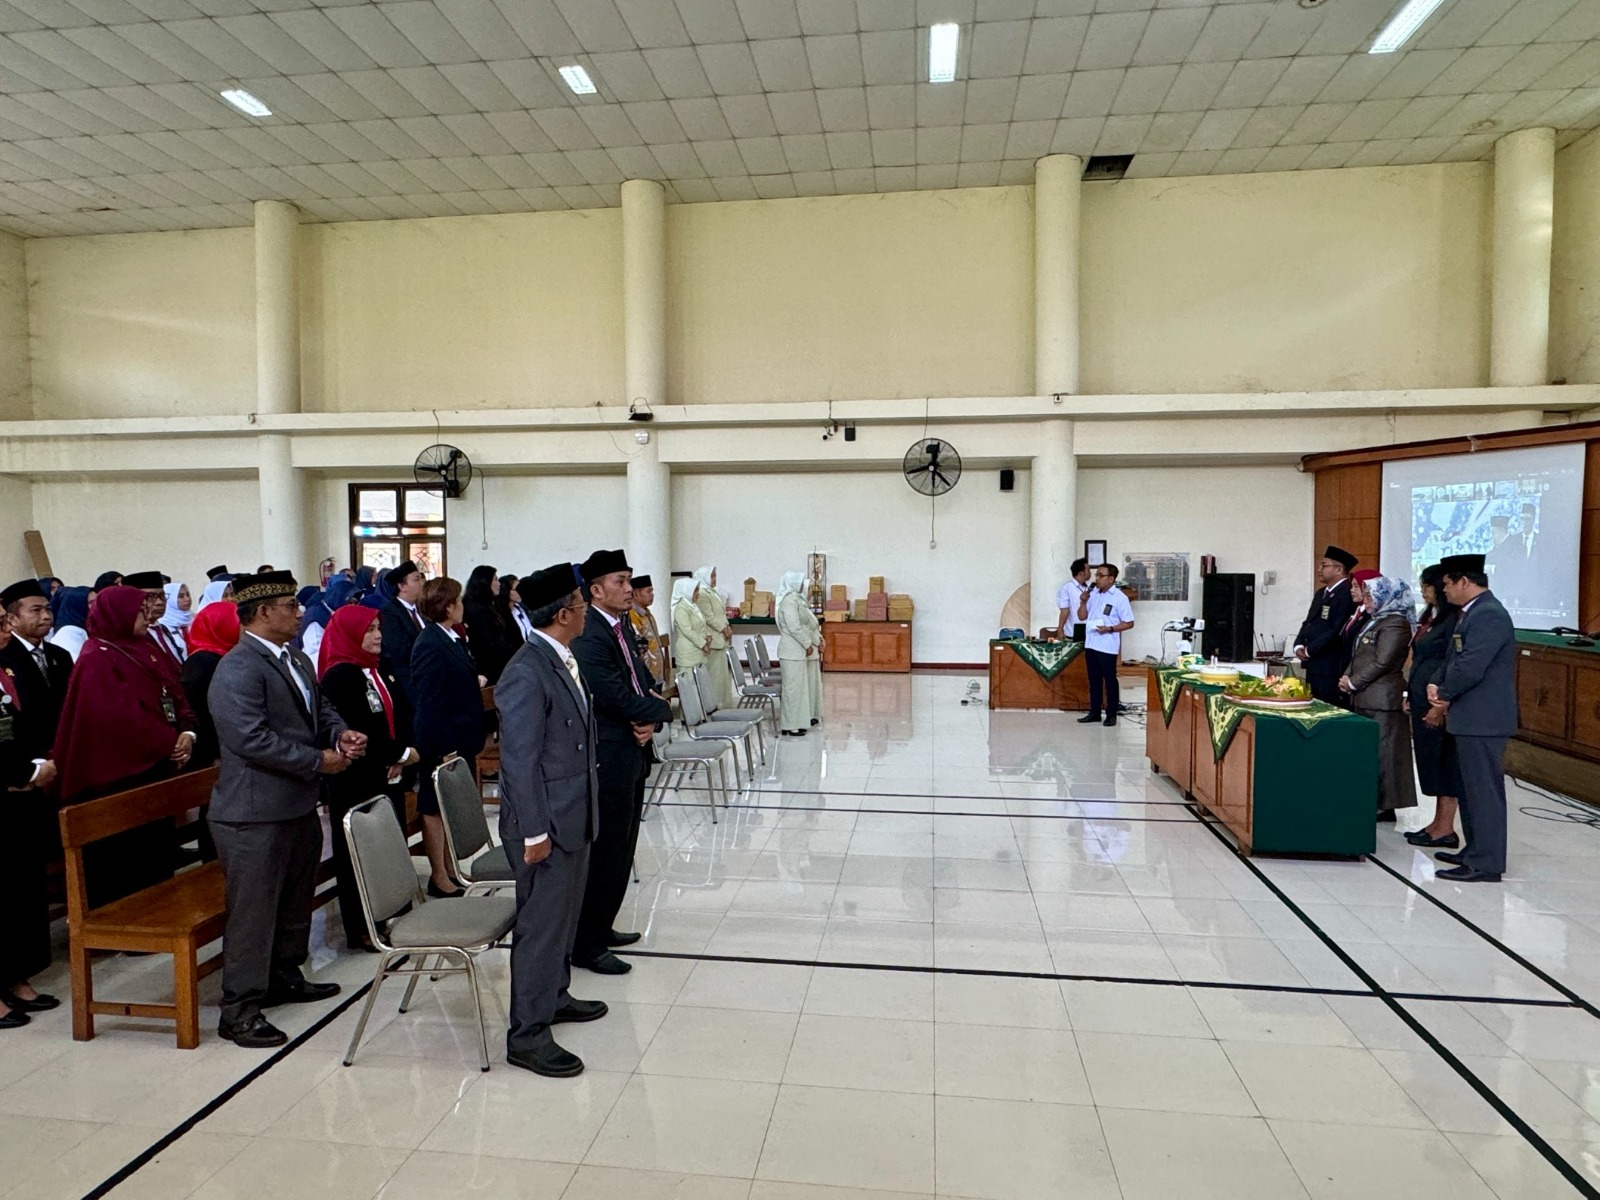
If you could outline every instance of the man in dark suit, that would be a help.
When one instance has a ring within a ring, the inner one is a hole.
[[[584,631],[571,645],[592,700],[597,729],[597,759],[600,817],[573,954],[573,964],[605,974],[624,974],[632,968],[610,950],[640,940],[638,933],[618,933],[613,924],[626,896],[639,829],[641,785],[648,768],[647,748],[657,725],[671,720],[671,709],[636,649],[629,620],[632,601],[631,572],[623,550],[596,551],[580,567],[589,606]]]
[[[26,579],[8,586],[0,595],[0,600],[13,637],[0,653],[0,669],[7,671],[14,682],[20,700],[16,734],[28,756],[36,761],[47,759],[53,746],[73,664],[70,653],[45,641],[53,625],[53,615],[43,587],[36,579]]]
[[[224,934],[220,1035],[243,1047],[264,1048],[285,1044],[288,1036],[269,1022],[261,1010],[281,1004],[319,1001],[339,993],[338,985],[307,982],[300,968],[309,955],[309,937],[322,835],[317,809],[320,776],[338,774],[365,751],[366,736],[349,730],[321,693],[310,659],[288,645],[298,631],[297,583],[287,571],[234,578],[235,596],[243,631],[239,643],[217,665],[208,697],[221,748],[219,777],[212,793],[208,819],[226,882],[227,921]]]
[[[1428,685],[1429,712],[1425,718],[1429,725],[1442,725],[1449,731],[1462,782],[1460,809],[1466,845],[1460,853],[1442,852],[1435,856],[1451,865],[1451,869],[1439,870],[1436,877],[1462,882],[1499,882],[1505,868],[1507,831],[1506,799],[1502,759],[1506,744],[1517,728],[1516,649],[1514,626],[1508,613],[1488,587],[1483,554],[1448,556],[1441,562],[1445,597],[1460,610],[1439,682]]]
[[[393,598],[385,601],[380,609],[380,625],[382,644],[380,659],[382,665],[396,677],[414,709],[416,704],[411,672],[414,641],[425,625],[417,606],[421,595],[424,581],[416,564],[408,560],[387,573],[385,578],[394,594]]]
[[[1343,631],[1355,610],[1348,575],[1358,562],[1355,556],[1336,546],[1328,545],[1319,565],[1319,576],[1322,586],[1313,596],[1307,615],[1295,638],[1293,652],[1303,665],[1312,694],[1324,702],[1343,705],[1346,701],[1339,687],[1339,680],[1347,665]]]
[[[511,996],[506,1058],[510,1063],[542,1075],[565,1077],[582,1072],[582,1060],[556,1043],[550,1029],[558,1023],[596,1020],[608,1012],[604,1002],[579,1000],[570,996],[571,959],[599,815],[594,715],[570,646],[584,628],[585,608],[576,567],[560,562],[518,582],[529,606],[534,633],[508,663],[495,688],[501,720],[501,837],[516,878],[517,916],[511,952]]]

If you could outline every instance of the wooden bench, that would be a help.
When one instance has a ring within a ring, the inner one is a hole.
[[[92,1040],[96,1014],[175,1020],[177,1047],[188,1049],[199,1046],[199,980],[221,966],[220,954],[200,964],[199,949],[222,936],[225,918],[225,890],[221,866],[214,861],[184,871],[149,888],[90,910],[83,860],[84,846],[165,818],[177,818],[209,802],[218,771],[211,768],[61,809],[59,816],[66,870],[74,1040]],[[92,983],[91,952],[98,950],[167,953],[173,957],[174,1004],[154,1004],[95,1000]]]

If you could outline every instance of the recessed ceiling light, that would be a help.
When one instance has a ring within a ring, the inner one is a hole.
[[[953,82],[955,78],[959,43],[959,25],[951,22],[932,24],[929,31],[929,83]]]
[[[1400,49],[1443,2],[1443,0],[1409,0],[1381,31],[1368,52],[1372,54],[1390,53]]]
[[[229,89],[221,92],[221,97],[237,110],[251,117],[267,117],[273,115],[266,104],[249,92],[242,89]]]
[[[584,67],[580,65],[566,65],[559,68],[560,75],[574,93],[581,95],[595,94],[597,90],[596,86]]]

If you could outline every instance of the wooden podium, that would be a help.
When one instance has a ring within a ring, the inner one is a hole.
[[[910,622],[869,622],[847,621],[823,623],[822,669],[826,671],[847,672],[883,672],[910,673],[912,664],[912,636]]]
[[[1028,709],[1087,710],[1089,702],[1086,657],[1082,652],[1052,680],[1046,681],[1008,645],[1001,643],[990,645],[988,705],[990,709]]]

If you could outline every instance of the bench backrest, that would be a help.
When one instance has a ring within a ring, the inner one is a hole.
[[[164,818],[178,816],[208,803],[218,775],[218,769],[213,767],[62,808],[59,815],[63,848],[72,851],[105,838]]]

